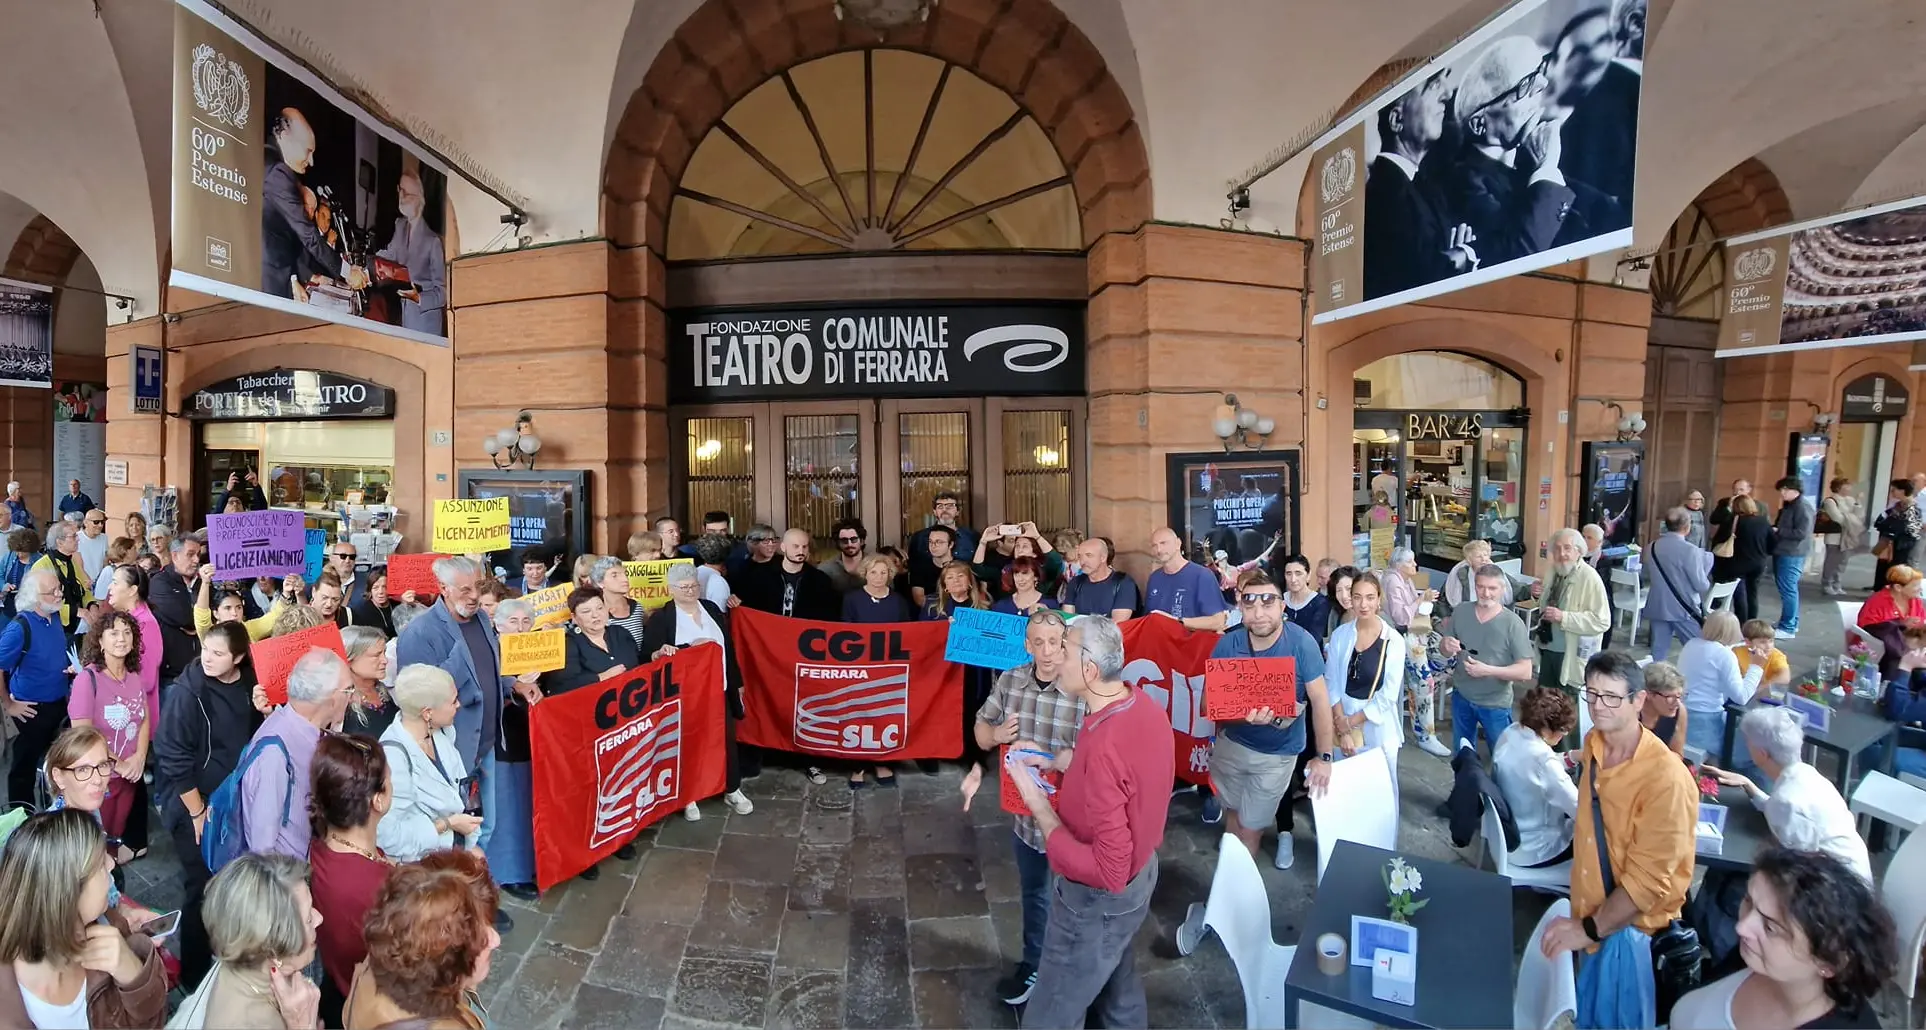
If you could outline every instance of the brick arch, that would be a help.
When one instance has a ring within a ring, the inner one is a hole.
[[[53,284],[63,284],[82,254],[81,248],[45,215],[36,215],[23,229],[13,245],[0,274],[29,281]]]
[[[924,23],[878,35],[836,18],[833,5],[809,0],[705,0],[658,53],[618,124],[604,174],[604,232],[620,247],[646,246],[659,254],[666,251],[666,224],[674,189],[697,145],[733,104],[779,71],[831,54],[881,45],[916,51],[960,65],[1007,93],[1042,126],[1072,177],[1087,246],[1107,233],[1132,231],[1152,218],[1149,166],[1142,135],[1129,102],[1090,40],[1047,0],[943,0]]]
[[[1717,236],[1724,237],[1760,230],[1792,222],[1793,215],[1788,201],[1773,172],[1755,157],[1746,159],[1704,188],[1693,202],[1704,211]]]

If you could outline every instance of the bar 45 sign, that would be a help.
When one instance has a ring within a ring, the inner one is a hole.
[[[1407,416],[1406,436],[1408,440],[1448,440],[1473,439],[1481,436],[1483,430],[1482,413],[1457,414],[1448,412],[1430,414],[1412,413]]]

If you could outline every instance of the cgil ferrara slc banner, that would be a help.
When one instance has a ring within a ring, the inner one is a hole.
[[[1647,0],[1521,0],[1398,83],[1376,103],[1347,116],[1312,145],[1316,245],[1310,261],[1316,324],[1435,296],[1629,245]]]
[[[1918,197],[1726,241],[1727,269],[1717,354],[1721,357],[1926,339],[1926,197]]]
[[[440,164],[204,0],[176,0],[172,132],[172,262],[170,285],[422,342],[445,345],[447,178]]]

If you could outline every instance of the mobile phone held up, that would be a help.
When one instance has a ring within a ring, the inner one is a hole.
[[[159,941],[171,936],[178,930],[181,914],[180,910],[175,910],[156,917],[140,927],[138,932],[145,934],[154,940]]]

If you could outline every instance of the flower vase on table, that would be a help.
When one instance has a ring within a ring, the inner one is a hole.
[[[1387,890],[1387,905],[1389,917],[1393,922],[1409,925],[1411,916],[1428,904],[1428,899],[1420,899],[1416,896],[1422,888],[1422,875],[1420,871],[1410,866],[1400,857],[1395,857],[1384,867],[1383,876]]]

